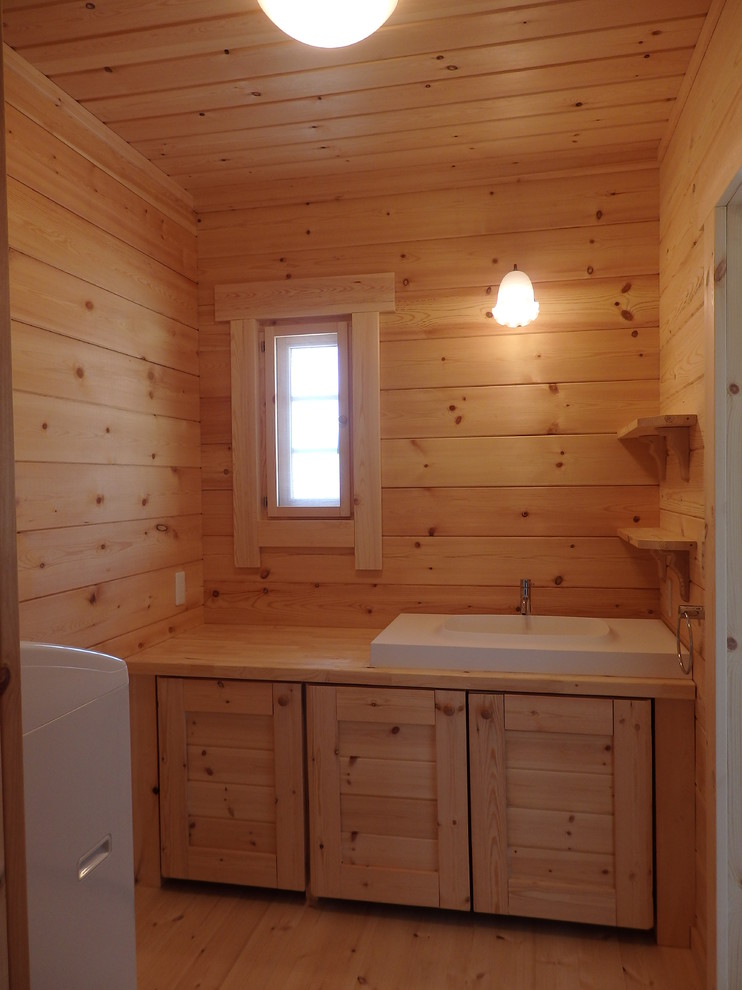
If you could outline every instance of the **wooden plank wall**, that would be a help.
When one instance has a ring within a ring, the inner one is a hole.
[[[716,675],[713,652],[714,572],[713,450],[714,360],[713,340],[714,236],[714,209],[742,165],[742,77],[738,69],[742,58],[742,5],[721,0],[713,2],[680,105],[675,127],[664,151],[661,167],[660,304],[661,383],[660,392],[662,412],[698,412],[699,426],[692,432],[691,481],[683,485],[671,469],[661,491],[662,525],[703,541],[707,530],[705,550],[691,567],[691,601],[706,605],[706,621],[693,624],[696,653],[694,676],[698,691],[696,726],[696,824],[697,844],[696,881],[698,917],[693,939],[701,965],[706,965],[708,990],[716,986],[715,957],[715,709],[714,698]],[[677,615],[677,589],[673,586],[671,615]]]
[[[7,153],[20,613],[21,637],[103,649],[124,656],[202,617],[202,569],[195,219],[187,196],[6,47],[5,56]],[[174,574],[180,569],[186,572],[187,603],[174,606]]]
[[[396,193],[391,178],[380,172],[374,193],[311,180],[311,192],[278,182],[244,189],[239,207],[213,193],[199,215],[199,300],[204,498],[205,597],[208,621],[383,627],[400,611],[514,611],[521,577],[531,577],[538,612],[631,616],[658,615],[658,576],[654,562],[615,537],[617,527],[658,522],[658,475],[645,447],[618,442],[614,432],[637,416],[658,412],[658,171],[648,167],[491,182],[472,169],[447,179],[419,174],[419,189]],[[370,272],[393,271],[396,277],[397,311],[381,319],[383,569],[372,574],[355,572],[350,551],[264,549],[260,569],[234,567],[231,492],[229,326],[214,319],[214,286],[224,283]],[[527,330],[500,329],[489,315],[500,279],[515,264],[530,274],[536,285],[542,316]]]

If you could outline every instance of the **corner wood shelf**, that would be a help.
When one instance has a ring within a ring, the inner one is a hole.
[[[620,440],[639,439],[649,444],[651,453],[658,465],[660,481],[665,479],[668,448],[675,453],[679,460],[681,478],[685,481],[689,480],[689,464],[690,450],[689,429],[697,423],[697,416],[693,414],[680,414],[676,415],[664,415],[637,419],[619,431],[617,435]]]
[[[690,553],[696,549],[696,541],[678,536],[667,531],[648,527],[623,529],[618,530],[619,537],[637,549],[650,551],[657,561],[660,569],[660,579],[665,580],[668,567],[678,578],[681,596],[685,601],[689,601],[690,587]]]

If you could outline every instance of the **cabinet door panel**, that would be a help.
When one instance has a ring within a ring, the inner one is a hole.
[[[189,870],[192,878],[218,883],[240,884],[272,888],[276,887],[276,860],[275,855],[257,853],[253,850],[247,851],[236,849],[217,849],[192,847],[189,853]]]
[[[468,812],[466,766],[466,709],[464,693],[423,690],[330,687],[318,684],[307,688],[307,724],[309,744],[310,877],[314,895],[469,909]]]
[[[509,913],[508,862],[508,814],[506,792],[506,764],[504,699],[502,695],[470,694],[469,699],[469,732],[472,883],[474,911],[504,914]]]
[[[511,769],[533,767],[536,761],[541,769],[549,771],[558,771],[567,766],[579,766],[583,772],[609,774],[613,773],[613,741],[611,731],[604,735],[568,734],[560,734],[551,747],[544,747],[544,732],[519,731],[510,733],[508,744],[508,765]]]
[[[223,819],[191,817],[190,822],[191,827],[189,834],[190,845],[204,848],[253,850],[259,853],[276,855],[275,827],[273,822],[238,821],[230,817]]]
[[[435,752],[435,725],[403,725],[392,723],[366,723],[341,721],[338,734],[339,754],[342,757],[390,758],[390,753],[397,752],[406,759],[414,761],[424,761],[433,759]]]
[[[432,873],[437,872],[438,862],[438,848],[436,840],[384,835],[362,834],[355,832],[343,832],[342,839],[342,849],[343,861],[351,865],[371,867],[375,865],[387,869],[411,870]]]
[[[220,784],[189,780],[188,785],[188,808],[189,818],[198,816],[214,818],[227,818],[247,822],[275,822],[276,809],[274,791],[272,787],[253,787],[236,783]]]
[[[276,830],[276,857],[277,885],[280,889],[303,890],[306,886],[306,821],[305,798],[305,740],[303,710],[303,693],[301,684],[277,683],[273,685],[273,717],[275,774]]]
[[[567,888],[545,885],[534,885],[532,881],[512,880],[509,886],[509,913],[515,915],[564,921],[581,922],[609,926],[616,926],[616,916],[615,893],[611,888],[581,888],[576,885],[571,885]]]
[[[371,795],[377,798],[390,797],[408,797],[414,799],[423,800],[433,792],[436,779],[436,764],[431,761],[420,761],[373,759],[357,756],[340,758],[340,785],[342,794]]]
[[[509,839],[514,846],[523,846],[528,842],[532,848],[539,848],[563,850],[580,849],[588,852],[611,853],[613,849],[613,815],[576,812],[569,810],[556,811],[524,808],[510,808],[507,813],[507,827]]]
[[[467,742],[467,723],[466,698],[462,692],[448,691],[435,691],[437,760],[436,765],[436,790],[438,802],[439,844],[439,868],[442,881],[440,888],[440,907],[456,909],[469,909],[471,905],[468,812],[468,777],[466,756]]]
[[[160,764],[159,786],[160,792],[161,870],[163,876],[188,877],[188,824],[187,733],[183,701],[183,681],[179,679],[158,679],[159,760]]]
[[[237,737],[244,749],[272,751],[274,743],[274,733],[273,722],[270,716],[253,716],[229,713],[227,717],[223,712],[201,711],[186,708],[184,700],[181,705],[181,710],[187,712],[185,727],[188,743],[197,746],[209,745],[231,747]],[[170,679],[159,678],[157,683],[167,683]]]
[[[649,701],[617,700],[615,704],[614,723],[616,818],[615,845],[618,925],[648,929],[653,923],[653,858],[652,835],[650,828],[637,827],[637,823],[652,822],[652,756],[651,709]]]
[[[271,717],[273,712],[272,684],[268,682],[249,682],[202,678],[184,679],[183,688],[184,704],[189,711],[198,712],[216,712],[227,711],[231,714],[260,715]]]
[[[533,881],[535,885],[557,886],[562,885],[565,889],[572,885],[582,887],[614,889],[615,885],[614,862],[612,851],[608,853],[592,853],[575,850],[541,849],[526,846],[510,845],[510,881],[521,879]]]
[[[611,776],[600,774],[589,774],[576,770],[553,771],[536,766],[532,768],[507,769],[507,802],[509,807],[583,811],[595,814],[610,814],[613,810],[613,781]]]
[[[345,831],[382,836],[397,836],[418,839],[432,839],[437,841],[438,833],[438,805],[434,797],[423,801],[404,798],[396,798],[380,801],[368,796],[342,795],[339,812]]]
[[[377,866],[356,866],[344,863],[341,873],[340,891],[335,896],[348,899],[380,902],[384,903],[433,907],[439,907],[439,874],[437,870],[427,872],[410,869],[387,869]]]
[[[574,733],[596,735],[604,734],[611,735],[613,730],[612,699],[600,698],[529,695],[506,695],[505,728],[509,731],[534,731],[564,734]]]
[[[275,769],[273,752],[269,750],[239,749],[200,744],[187,746],[187,756],[189,771],[189,779],[215,783],[229,783],[238,782],[258,786],[273,787]]]
[[[243,682],[215,679],[158,678],[160,765],[161,872],[165,876],[296,889],[305,888],[303,745],[302,691],[300,685]]]
[[[650,701],[558,696],[469,695],[469,724],[472,854],[475,910],[643,928],[652,927],[652,822],[651,705]]]
[[[433,693],[429,690],[358,687],[360,688],[343,687],[337,689],[337,717],[339,721],[362,723],[391,722],[407,725],[424,724],[434,724],[435,720]]]

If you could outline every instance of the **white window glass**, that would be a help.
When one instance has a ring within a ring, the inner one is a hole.
[[[339,505],[339,486],[338,453],[314,452],[293,452],[292,457],[292,502],[307,502],[313,504]]]
[[[295,328],[276,328],[266,332],[266,350],[272,345],[273,372],[272,377],[275,400],[274,439],[269,441],[271,455],[275,454],[275,474],[276,480],[275,509],[322,509],[340,511],[342,505],[343,475],[342,451],[347,431],[346,403],[341,372],[345,358],[345,334],[342,329],[295,333]],[[269,507],[275,501],[269,497]]]
[[[291,377],[290,388],[292,399],[309,398],[324,396],[338,400],[338,356],[337,333],[317,335],[318,342],[310,345],[289,343],[291,358]]]
[[[305,503],[339,505],[340,496],[338,443],[339,439],[338,353],[336,334],[321,334],[315,344],[296,344],[287,339],[289,362],[288,390],[289,394],[289,437],[288,450],[278,450],[279,476],[281,458],[289,457],[288,472],[288,504]],[[279,505],[283,493],[279,492]]]

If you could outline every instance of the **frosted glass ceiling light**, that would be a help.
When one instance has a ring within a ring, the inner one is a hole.
[[[539,303],[535,301],[533,286],[529,277],[514,266],[514,270],[505,275],[500,285],[496,306],[492,309],[492,313],[497,322],[501,325],[513,328],[526,326],[537,318],[539,310]]]
[[[371,35],[387,20],[397,5],[397,0],[259,0],[260,6],[271,20],[284,32],[300,42],[317,47],[334,48],[353,44]]]

